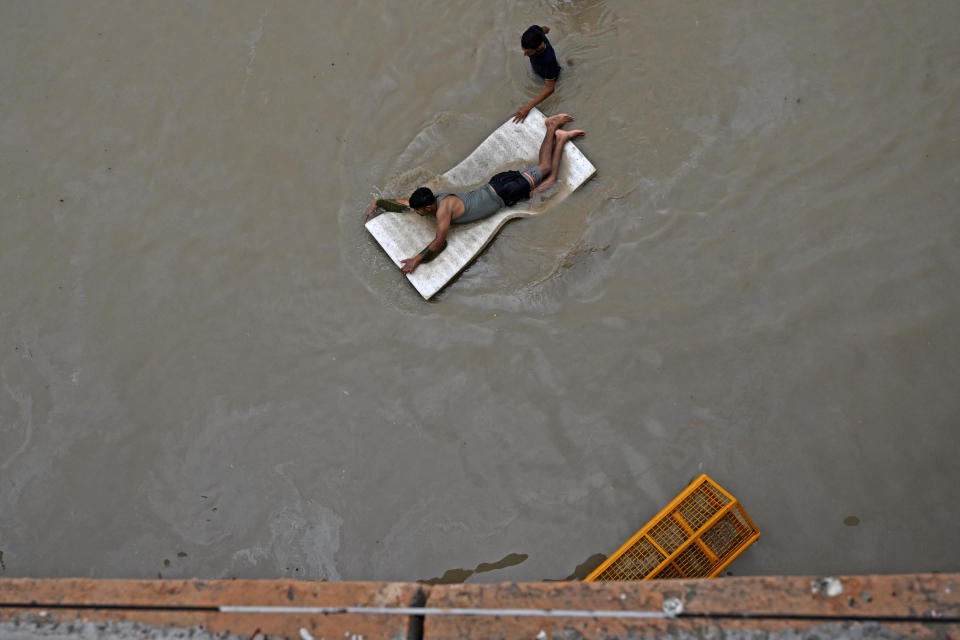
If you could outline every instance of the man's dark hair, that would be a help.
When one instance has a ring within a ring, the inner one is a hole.
[[[544,41],[544,35],[542,29],[536,26],[534,26],[527,29],[523,34],[521,38],[521,47],[524,49],[536,50]]]
[[[436,198],[432,191],[426,187],[420,187],[413,192],[409,199],[410,207],[414,209],[421,209],[435,203]]]

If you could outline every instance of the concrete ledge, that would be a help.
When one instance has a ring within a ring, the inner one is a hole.
[[[199,628],[217,634],[224,633],[249,638],[259,631],[268,636],[302,638],[301,629],[316,637],[339,638],[354,636],[368,638],[404,638],[408,636],[409,617],[392,615],[338,615],[223,613],[217,609],[225,605],[368,607],[405,607],[426,602],[426,590],[421,585],[409,583],[313,582],[286,580],[166,580],[10,579],[0,581],[0,619],[28,624],[58,623],[63,626],[72,621],[103,622],[133,622],[152,627]],[[31,607],[16,606],[34,602]]]
[[[408,583],[336,583],[281,580],[182,581],[162,580],[137,581],[69,579],[50,580],[0,579],[0,636],[17,638],[90,636],[79,625],[97,625],[94,637],[185,637],[182,632],[189,629],[195,638],[226,634],[249,639],[258,632],[270,637],[338,639],[407,638],[536,638],[540,639],[682,637],[796,637],[797,633],[822,637],[919,637],[960,639],[960,574],[920,574],[891,576],[797,577],[748,577],[644,582],[423,585]],[[223,607],[244,605],[263,607],[330,607],[322,611],[232,611]],[[641,611],[648,618],[622,618]]]
[[[866,626],[873,631],[882,628],[895,636],[945,637],[944,633],[960,639],[958,622],[946,623],[930,621],[960,618],[960,574],[923,574],[895,576],[852,576],[826,579],[807,577],[755,577],[608,583],[553,583],[434,586],[428,601],[430,607],[508,607],[662,611],[666,600],[675,597],[682,605],[682,614],[672,619],[651,620],[512,618],[508,617],[467,619],[440,616],[426,618],[426,638],[533,638],[543,631],[547,638],[590,637],[617,638],[658,637],[716,637],[744,631],[766,632],[805,631],[820,627],[819,637],[848,636],[850,628]]]

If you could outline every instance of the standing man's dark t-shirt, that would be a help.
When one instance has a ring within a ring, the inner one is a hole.
[[[532,25],[530,29],[538,31],[543,37],[546,48],[540,53],[529,56],[533,72],[544,80],[557,80],[560,73],[561,68],[557,61],[553,48],[540,26],[536,25]]]

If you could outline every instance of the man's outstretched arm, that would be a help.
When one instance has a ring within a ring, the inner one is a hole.
[[[450,229],[452,215],[448,209],[447,211],[438,211],[437,218],[438,218],[436,235],[434,239],[417,255],[401,261],[402,265],[401,270],[404,273],[411,273],[423,262],[428,262],[438,255],[447,245],[446,239]]]

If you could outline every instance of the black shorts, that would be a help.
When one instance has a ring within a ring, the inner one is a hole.
[[[495,175],[490,179],[489,183],[508,208],[520,201],[529,199],[531,190],[531,183],[518,171],[506,171]]]

